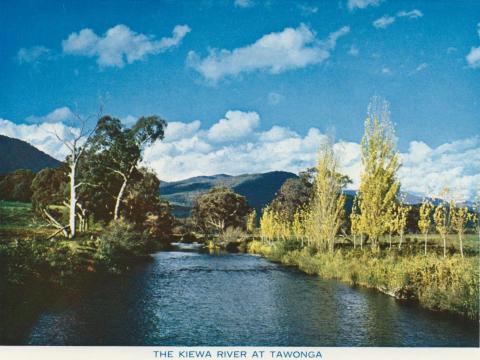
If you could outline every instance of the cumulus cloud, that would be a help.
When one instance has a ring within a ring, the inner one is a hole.
[[[480,46],[478,47],[472,47],[469,53],[467,54],[466,59],[468,66],[474,69],[480,68]],[[480,23],[478,23],[477,26],[477,31],[479,38],[480,36]]]
[[[286,127],[274,126],[267,130],[258,130],[260,120],[258,114],[254,112],[229,111],[225,116],[209,128],[203,129],[199,120],[188,123],[180,122],[171,122],[167,128],[165,140],[156,142],[145,150],[144,163],[154,169],[161,180],[172,181],[200,175],[256,173],[278,170],[298,172],[314,165],[319,147],[328,137],[317,128],[311,128],[303,135]],[[432,196],[439,194],[444,187],[449,187],[455,198],[460,201],[474,198],[475,194],[480,188],[480,135],[432,147],[423,141],[412,141],[406,151],[399,155],[403,164],[398,174],[404,191]],[[57,132],[62,137],[79,130],[70,128],[60,123],[46,123],[33,125],[17,124],[0,118],[0,134],[18,138],[26,141],[58,159],[63,160],[67,152],[54,136],[53,131]],[[337,141],[333,146],[341,161],[341,171],[353,179],[352,189],[358,189],[362,169],[360,144],[355,142]],[[235,132],[241,132],[242,136],[226,139]]]
[[[63,52],[67,54],[91,57],[96,57],[98,65],[105,67],[123,67],[126,63],[130,64],[136,61],[144,59],[148,55],[164,52],[171,48],[178,46],[182,40],[191,30],[187,25],[178,25],[174,27],[171,37],[165,37],[159,40],[155,40],[154,37],[135,32],[123,24],[119,24],[107,30],[103,36],[99,36],[92,30],[87,28],[81,30],[77,33],[70,34],[68,38],[62,41]]]
[[[403,188],[414,193],[425,194],[431,196],[438,196],[444,187],[448,187],[457,200],[473,199],[476,193],[480,188],[480,137],[472,137],[472,138],[455,141],[432,148],[423,142],[413,141],[410,144],[409,151],[402,155],[403,165],[400,171],[400,176]]]
[[[363,9],[370,6],[377,6],[385,0],[348,0],[347,2],[347,6],[350,11],[357,9]]]
[[[209,139],[215,142],[223,142],[241,139],[251,134],[259,124],[259,115],[255,112],[228,111],[223,119],[221,119],[210,128],[207,135]]]
[[[302,24],[296,28],[286,28],[280,32],[276,32],[265,35],[252,44],[231,50],[221,49],[211,49],[206,57],[202,59],[197,53],[191,51],[187,59],[187,64],[210,81],[215,82],[226,76],[236,76],[241,73],[261,70],[276,74],[292,69],[304,68],[309,65],[320,63],[328,58],[336,45],[336,41],[350,31],[349,27],[345,26],[329,35],[327,39],[321,41],[316,38],[316,34],[306,25]]]
[[[23,48],[19,49],[16,57],[19,64],[30,63],[36,63],[43,59],[47,59],[51,58],[51,50],[43,46],[35,46],[28,48]]]
[[[68,150],[64,144],[59,141],[56,135],[63,139],[70,139],[74,135],[78,134],[80,130],[67,126],[62,123],[52,123],[46,122],[39,124],[16,124],[8,120],[0,119],[0,134],[6,136],[20,139],[29,143],[44,152],[61,161],[63,161],[68,154]]]
[[[423,13],[419,10],[417,9],[413,9],[415,10],[407,11],[403,10],[398,12],[397,14],[392,16],[388,15],[385,15],[377,19],[372,23],[375,28],[380,29],[384,29],[393,24],[397,19],[402,18],[413,19],[417,19],[423,17]]]
[[[67,122],[72,120],[75,116],[69,107],[62,107],[54,110],[48,114],[43,116],[38,116],[32,115],[27,117],[26,121],[32,123],[48,123]]]

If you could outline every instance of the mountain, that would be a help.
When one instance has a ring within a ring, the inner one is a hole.
[[[222,174],[210,176],[201,176],[173,182],[161,182],[160,189],[161,196],[169,201],[173,208],[174,214],[178,216],[187,216],[192,206],[195,197],[199,194],[206,191],[215,186],[225,186],[230,188],[237,193],[246,197],[249,205],[256,209],[257,213],[267,204],[271,202],[278,190],[287,179],[298,177],[294,174],[289,172],[277,171],[258,174],[246,174],[233,176]]]
[[[60,166],[61,162],[55,159],[26,142],[18,139],[0,135],[0,175],[3,175],[18,169],[29,169],[36,173],[38,171],[48,167],[53,168]]]

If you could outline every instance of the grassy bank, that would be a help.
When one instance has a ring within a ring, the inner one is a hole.
[[[338,250],[332,253],[316,253],[307,248],[300,250],[292,248],[287,242],[276,242],[271,245],[264,244],[259,241],[254,241],[249,244],[248,251],[252,253],[259,254],[273,261],[277,261],[287,265],[296,267],[308,274],[317,275],[326,279],[335,279],[353,285],[363,286],[377,289],[398,299],[417,301],[420,305],[431,310],[446,311],[462,315],[470,319],[478,319],[479,311],[479,257],[468,257],[463,259],[458,255],[451,256],[444,259],[434,255],[399,253],[395,250],[378,252],[373,252],[369,249],[359,250],[348,249]]]

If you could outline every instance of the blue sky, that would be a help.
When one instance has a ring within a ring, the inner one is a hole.
[[[3,1],[0,6],[1,39],[0,76],[0,118],[5,120],[3,132],[28,138],[26,127],[13,129],[13,124],[69,123],[70,110],[85,114],[95,113],[101,100],[106,112],[126,120],[143,115],[156,114],[180,125],[190,124],[193,130],[189,141],[196,137],[208,144],[199,152],[204,155],[238,143],[240,139],[228,139],[230,143],[214,141],[211,129],[217,125],[235,121],[253,129],[244,131],[237,126],[234,130],[261,143],[262,135],[277,126],[285,134],[307,140],[311,128],[323,133],[334,128],[337,141],[357,144],[363,132],[363,123],[368,103],[373,94],[383,96],[390,102],[401,152],[411,154],[417,143],[424,144],[433,151],[447,144],[469,141],[477,162],[480,128],[480,3],[476,1],[404,1],[382,0],[292,1],[271,0],[267,1],[228,0],[218,1],[84,1]],[[458,174],[475,177],[480,171],[480,164],[464,168]],[[237,121],[238,113],[226,114],[230,111],[259,115],[257,120],[248,115]],[[225,166],[225,172],[242,172],[249,168]],[[298,169],[309,162],[309,158],[295,161]],[[199,174],[201,169],[187,169],[185,175]],[[473,178],[467,186],[476,187],[480,179]],[[41,145],[42,139],[33,139],[32,144]],[[269,170],[269,167],[254,167],[253,170]],[[174,153],[182,152],[176,143]],[[289,162],[284,167],[294,170]]]

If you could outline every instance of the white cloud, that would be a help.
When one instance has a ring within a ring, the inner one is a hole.
[[[51,56],[51,50],[43,46],[34,46],[30,48],[22,48],[18,50],[17,56],[17,60],[20,64],[29,63],[35,63],[43,59],[49,59]]]
[[[363,9],[369,6],[377,6],[385,0],[348,0],[347,5],[348,9],[351,11],[357,9]]]
[[[238,7],[244,8],[251,7],[255,4],[254,3],[252,0],[235,0],[234,3],[235,6]]]
[[[398,18],[417,19],[423,17],[423,13],[419,10],[417,9],[413,9],[415,10],[407,11],[403,10],[398,12],[397,14],[393,16],[387,15],[382,16],[382,17],[377,19],[371,24],[378,29],[384,29],[393,24]]]
[[[385,15],[385,16],[382,17],[377,19],[373,22],[373,25],[374,27],[384,29],[395,22],[395,17]]]
[[[54,110],[48,114],[43,116],[38,116],[32,115],[26,118],[26,122],[44,123],[48,123],[67,122],[73,120],[75,116],[71,110],[67,107],[62,107]]]
[[[51,123],[47,122],[39,124],[16,124],[8,120],[0,119],[0,134],[6,136],[20,139],[29,143],[44,152],[61,161],[63,161],[68,154],[68,150],[63,143],[59,141],[56,135],[63,139],[69,139],[73,134],[77,135],[79,130],[65,125],[62,123]]]
[[[413,141],[410,144],[409,151],[402,155],[403,165],[399,172],[403,188],[409,191],[431,196],[434,195],[438,196],[444,187],[448,187],[457,200],[473,199],[475,194],[480,188],[480,137],[476,137],[455,141],[432,148],[423,142]]]
[[[215,142],[225,142],[240,139],[250,135],[259,124],[259,115],[255,112],[228,111],[223,119],[221,119],[208,130],[208,138]]]
[[[467,54],[466,59],[468,66],[474,69],[480,68],[480,47],[472,47],[469,53]],[[477,31],[479,38],[480,36],[480,23],[478,23],[477,26]]]
[[[139,33],[133,31],[125,25],[119,24],[107,30],[103,36],[99,36],[90,29],[86,28],[81,30],[77,33],[71,33],[67,39],[62,41],[62,45],[64,53],[75,55],[79,55],[97,58],[97,63],[101,66],[123,67],[126,63],[130,64],[136,61],[144,59],[147,55],[160,53],[179,45],[185,36],[191,29],[186,25],[178,25],[173,29],[172,36],[156,40],[152,37]]]
[[[334,49],[338,38],[348,33],[351,29],[346,26],[330,34],[326,40],[320,41],[316,38],[316,34],[306,25],[302,24],[296,28],[285,28],[282,32],[271,33],[263,36],[251,45],[231,50],[210,49],[208,56],[202,59],[193,51],[189,53],[186,63],[204,76],[207,80],[215,82],[226,76],[236,76],[243,72],[249,72],[261,70],[276,74],[292,69],[296,69],[319,63],[327,59],[330,55],[330,51]]]
[[[397,13],[397,17],[406,17],[410,19],[414,19],[418,18],[423,17],[423,13],[419,10],[417,9],[413,9],[415,10],[408,11],[404,11],[404,10]]]
[[[177,122],[169,123],[164,141],[156,142],[145,151],[144,162],[155,170],[160,179],[172,181],[200,175],[212,175],[220,173],[237,174],[283,170],[297,173],[314,165],[319,147],[328,137],[316,128],[310,128],[304,136],[283,126],[275,126],[265,131],[255,130],[259,124],[258,114],[254,112],[230,111],[209,129],[202,130],[201,122],[197,120],[189,123]],[[460,201],[473,198],[480,187],[480,135],[432,147],[421,141],[412,141],[407,151],[399,155],[403,164],[398,174],[404,191],[428,195],[438,195],[444,187],[449,187],[455,198]],[[62,161],[68,152],[54,135],[53,130],[62,136],[79,131],[58,123],[46,123],[33,125],[17,124],[0,118],[0,134],[21,139],[26,141]],[[359,142],[338,141],[333,145],[341,161],[341,171],[354,179],[350,188],[357,189],[362,168]],[[222,143],[210,138],[213,130],[221,138]],[[226,140],[228,136],[238,132],[243,135]]]

